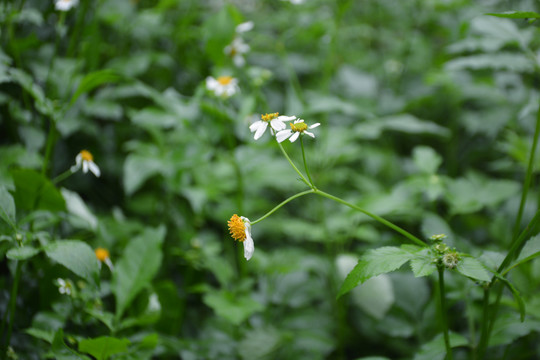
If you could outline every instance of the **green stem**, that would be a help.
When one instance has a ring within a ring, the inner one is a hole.
[[[43,158],[42,173],[44,175],[46,175],[47,171],[48,164],[51,156],[52,156],[52,150],[53,150],[56,139],[56,127],[55,129],[56,124],[55,124],[53,119],[49,119],[49,129],[46,146],[44,160]]]
[[[317,194],[335,201],[354,209],[370,217],[384,225],[392,229],[401,234],[410,240],[414,243],[425,248],[426,244],[418,238],[398,226],[379,216],[371,213],[361,208],[342,199],[317,189],[312,190]]]
[[[531,181],[534,167],[534,163],[536,150],[538,144],[538,140],[540,133],[540,107],[537,114],[536,124],[532,147],[530,152],[528,165],[521,198],[520,205],[513,231],[513,241],[514,243],[518,234],[521,221],[526,201],[527,196]]]
[[[56,184],[64,180],[73,174],[73,170],[69,169],[59,175],[50,181],[54,184]]]
[[[449,337],[449,333],[447,317],[446,302],[445,290],[444,279],[444,267],[440,266],[438,267],[439,281],[439,295],[441,316],[441,320],[443,328],[444,339],[446,350],[446,360],[453,360],[452,350]]]
[[[489,288],[484,288],[483,305],[482,303],[483,310],[481,328],[481,333],[480,338],[477,349],[477,358],[482,359],[486,350],[488,341],[489,317]]]
[[[251,222],[251,226],[263,220],[272,214],[280,208],[289,202],[299,197],[315,192],[316,191],[312,189],[310,190],[304,191],[296,194],[290,197],[279,204],[260,218],[256,220]]]
[[[307,186],[312,187],[312,186],[310,183],[295,165],[290,158],[284,149],[281,143],[277,142],[282,152],[291,165],[301,178],[301,179]]]
[[[303,140],[303,135],[300,136],[300,141],[302,153],[303,161],[306,173],[309,180],[310,185],[312,189],[316,189],[316,188],[310,174],[307,164],[306,160],[304,147]]]
[[[17,261],[15,276],[12,286],[12,290],[10,295],[9,308],[9,319],[8,330],[4,345],[2,351],[2,355],[4,359],[8,348],[10,344],[10,340],[11,336],[16,307],[16,301],[19,283],[21,274],[22,261]],[[8,315],[7,314],[7,310],[4,316],[0,333],[0,338],[3,334]]]

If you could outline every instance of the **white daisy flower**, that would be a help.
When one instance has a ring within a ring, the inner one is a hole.
[[[241,67],[245,65],[245,60],[243,54],[247,53],[250,49],[250,46],[245,43],[242,38],[236,37],[231,44],[227,45],[224,49],[224,53],[232,58],[234,63],[237,67]]]
[[[62,294],[71,295],[73,286],[70,280],[66,281],[64,279],[60,278],[57,279],[57,284],[59,287],[59,293]]]
[[[93,173],[96,177],[100,177],[100,171],[99,167],[95,164],[93,160],[93,156],[90,152],[86,150],[82,150],[76,157],[76,164],[70,168],[72,172],[78,171],[82,166],[83,173],[87,173],[89,171]]]
[[[289,138],[290,142],[294,142],[300,135],[305,133],[315,139],[315,135],[307,130],[312,129],[318,127],[321,123],[316,123],[310,126],[305,123],[303,119],[298,119],[293,122],[295,123],[290,123],[291,129],[284,130],[280,131],[276,134],[276,138],[278,142],[282,142]]]
[[[246,21],[248,22],[244,22],[236,26],[236,33],[239,34],[247,32],[252,30],[254,26],[254,22],[252,21]]]
[[[246,260],[250,260],[254,252],[254,244],[253,240],[251,236],[251,224],[249,219],[245,217],[234,214],[228,222],[229,230],[232,238],[237,241],[243,242],[244,246],[244,256]]]
[[[207,89],[213,92],[216,96],[225,97],[223,98],[229,97],[235,94],[239,89],[238,84],[238,80],[230,76],[221,76],[216,79],[210,76],[206,78],[206,85]]]
[[[55,9],[61,11],[68,11],[72,8],[78,5],[78,0],[56,0],[55,5]]]
[[[291,121],[297,118],[294,116],[277,116],[280,114],[276,112],[277,113],[273,113],[262,115],[260,120],[250,125],[250,131],[255,132],[254,139],[257,140],[263,135],[267,128],[269,123],[270,123],[272,134],[276,131],[284,130],[287,126],[282,122],[287,121]]]

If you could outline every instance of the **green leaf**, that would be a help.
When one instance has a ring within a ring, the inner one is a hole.
[[[275,354],[283,345],[283,336],[276,328],[256,328],[246,333],[245,339],[242,339],[238,348],[241,358],[246,360],[259,359],[275,359],[280,357]]]
[[[147,229],[141,234],[129,242],[126,247],[122,256],[117,263],[113,275],[111,289],[116,298],[116,316],[120,317],[131,302],[140,291],[149,284],[159,269],[161,264],[162,256],[161,246],[165,236],[165,227],[161,226],[155,229],[151,228]]]
[[[354,269],[350,272],[342,285],[337,297],[338,298],[348,292],[361,283],[372,277],[396,270],[413,257],[412,253],[404,248],[390,247],[381,247],[381,248],[370,250],[363,255]],[[412,246],[408,249],[417,249],[417,252],[423,248]]]
[[[34,256],[40,252],[40,250],[30,246],[25,246],[23,247],[14,247],[9,250],[6,254],[6,258],[13,260],[25,260]]]
[[[213,309],[217,315],[226,319],[235,325],[239,325],[250,316],[254,313],[263,310],[264,306],[250,297],[249,295],[233,295],[232,293],[225,291],[215,291],[205,294],[203,299],[204,303]]]
[[[410,261],[411,270],[412,270],[415,277],[420,277],[427,276],[433,273],[437,268],[434,262],[433,263],[433,258],[430,254],[429,249],[425,248],[427,249],[423,249],[417,253],[415,255]]]
[[[413,149],[413,159],[416,166],[421,172],[428,174],[435,174],[442,162],[442,157],[437,153],[431,147],[423,146],[418,146]]]
[[[131,195],[139,189],[147,179],[157,174],[161,174],[163,170],[163,166],[160,161],[156,161],[156,157],[144,157],[139,155],[131,154],[127,158],[124,164],[124,172],[123,181],[124,189],[127,195]]]
[[[46,254],[52,259],[61,264],[79,276],[84,278],[88,281],[95,284],[99,283],[98,272],[98,261],[92,248],[87,244],[78,240],[60,240],[50,244],[45,247]]]
[[[16,228],[15,221],[16,223],[16,216],[15,203],[12,196],[4,186],[0,186],[0,217],[9,224],[12,228]]]
[[[72,104],[77,100],[79,96],[90,91],[99,86],[106,83],[115,83],[119,82],[123,77],[113,70],[109,69],[105,69],[89,73],[81,81],[77,89],[73,95],[70,102]]]
[[[488,282],[492,280],[488,272],[482,263],[476,259],[472,257],[463,257],[458,263],[456,270],[463,275],[477,280]]]
[[[540,235],[536,235],[528,240],[523,247],[518,258],[512,268],[531,260],[540,255]]]
[[[540,14],[530,11],[506,11],[508,12],[496,13],[486,13],[486,15],[488,15],[503,18],[524,19],[536,19],[540,18]]]
[[[59,329],[55,334],[52,343],[51,347],[51,351],[53,354],[55,359],[60,360],[73,360],[90,359],[87,357],[79,354],[74,350],[67,346],[64,341],[64,337],[63,330]]]
[[[420,351],[415,355],[414,360],[443,360],[446,354],[446,350],[443,335],[439,334],[434,338],[430,341],[422,346]],[[465,337],[461,335],[456,333],[450,332],[449,337],[451,347],[457,347],[467,345],[468,341]]]
[[[93,356],[98,360],[107,360],[112,355],[127,352],[129,346],[131,342],[127,339],[120,339],[113,337],[103,336],[98,338],[81,340],[78,348],[80,352],[87,353]]]
[[[534,63],[525,55],[518,53],[506,53],[498,52],[500,53],[474,55],[457,58],[449,61],[444,65],[447,70],[461,70],[468,69],[477,70],[482,69],[505,70],[528,73],[534,72]]]
[[[37,209],[41,209],[53,211],[61,211],[65,210],[65,203],[64,199],[60,193],[52,183],[40,173],[29,169],[18,169],[11,171],[16,189],[14,194],[14,198],[17,208],[24,210],[28,210],[32,211]]]
[[[495,273],[495,276],[511,291],[517,303],[520,313],[520,318],[522,323],[524,321],[526,312],[525,305],[524,301],[520,295],[519,291],[505,278],[497,273]]]

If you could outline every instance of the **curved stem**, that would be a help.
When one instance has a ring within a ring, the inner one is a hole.
[[[453,360],[452,350],[449,338],[449,333],[447,317],[446,302],[445,290],[444,279],[444,267],[440,266],[438,267],[439,281],[439,295],[441,316],[441,320],[443,328],[444,339],[446,350],[446,360]]]
[[[51,182],[56,185],[58,183],[64,180],[70,176],[74,173],[71,169],[71,168],[69,169],[52,179]]]
[[[284,149],[280,142],[277,142],[282,152],[291,165],[294,169],[299,175],[300,176],[302,181],[307,185],[312,188],[312,186],[310,183],[304,176],[300,171],[295,165],[290,158]]]
[[[312,189],[310,190],[304,191],[296,194],[290,197],[279,204],[260,218],[256,220],[251,222],[251,225],[255,224],[263,220],[272,214],[280,208],[289,202],[299,197],[315,192],[316,191]]]
[[[426,244],[418,238],[408,232],[400,227],[377,215],[371,213],[361,208],[342,199],[317,189],[313,189],[315,193],[335,201],[361,212],[377,221],[401,234],[410,240],[414,243],[425,248]]]
[[[303,160],[304,165],[307,176],[309,180],[310,184],[313,189],[317,189],[316,188],[310,174],[307,164],[306,160],[304,147],[303,140],[303,135],[301,135],[300,138],[301,147]]]

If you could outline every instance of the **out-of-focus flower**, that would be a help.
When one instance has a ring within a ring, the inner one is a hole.
[[[100,247],[95,249],[95,254],[97,258],[99,261],[100,267],[102,262],[106,264],[112,272],[114,268],[110,258],[110,254],[108,250]]]
[[[87,173],[90,170],[96,177],[100,177],[100,171],[99,167],[95,164],[93,160],[93,156],[90,152],[86,150],[82,150],[76,157],[76,164],[70,168],[72,172],[78,171],[82,166],[83,173]]]
[[[241,37],[236,37],[231,44],[227,45],[224,49],[224,53],[232,58],[234,63],[237,67],[241,67],[245,65],[245,60],[243,54],[247,53],[250,49],[249,45],[246,44]]]
[[[244,248],[244,255],[247,261],[251,258],[254,252],[254,244],[253,240],[251,236],[251,224],[249,219],[245,217],[234,214],[228,222],[228,227],[232,238],[237,241],[243,242]]]
[[[55,5],[55,9],[61,11],[68,11],[72,8],[78,5],[79,0],[56,0]]]
[[[257,140],[263,135],[267,128],[269,123],[272,129],[272,133],[273,135],[273,130],[278,131],[282,130],[286,128],[286,125],[282,122],[287,121],[291,121],[297,118],[294,116],[279,116],[279,113],[275,112],[277,113],[273,113],[262,115],[260,120],[250,125],[250,131],[255,132],[254,139]]]
[[[291,3],[292,4],[298,5],[303,3],[306,1],[304,0],[281,0],[283,1],[287,1]]]
[[[248,22],[244,22],[236,26],[236,33],[241,34],[252,30],[254,26],[254,22],[252,21],[246,21]]]
[[[206,85],[207,89],[213,92],[216,96],[225,97],[229,97],[235,94],[239,89],[238,84],[238,80],[230,76],[221,76],[216,79],[210,76],[206,78]]]
[[[293,122],[295,123],[290,123],[291,129],[284,130],[280,131],[276,134],[276,138],[278,142],[282,142],[289,138],[290,142],[294,142],[300,135],[305,133],[313,138],[316,136],[307,130],[312,129],[318,127],[321,123],[316,123],[310,126],[305,123],[303,119],[298,119]]]
[[[60,294],[65,294],[70,296],[72,293],[73,285],[70,280],[67,280],[67,281],[61,278],[59,278],[55,281],[57,281],[57,285],[59,286],[59,290],[58,288]]]

